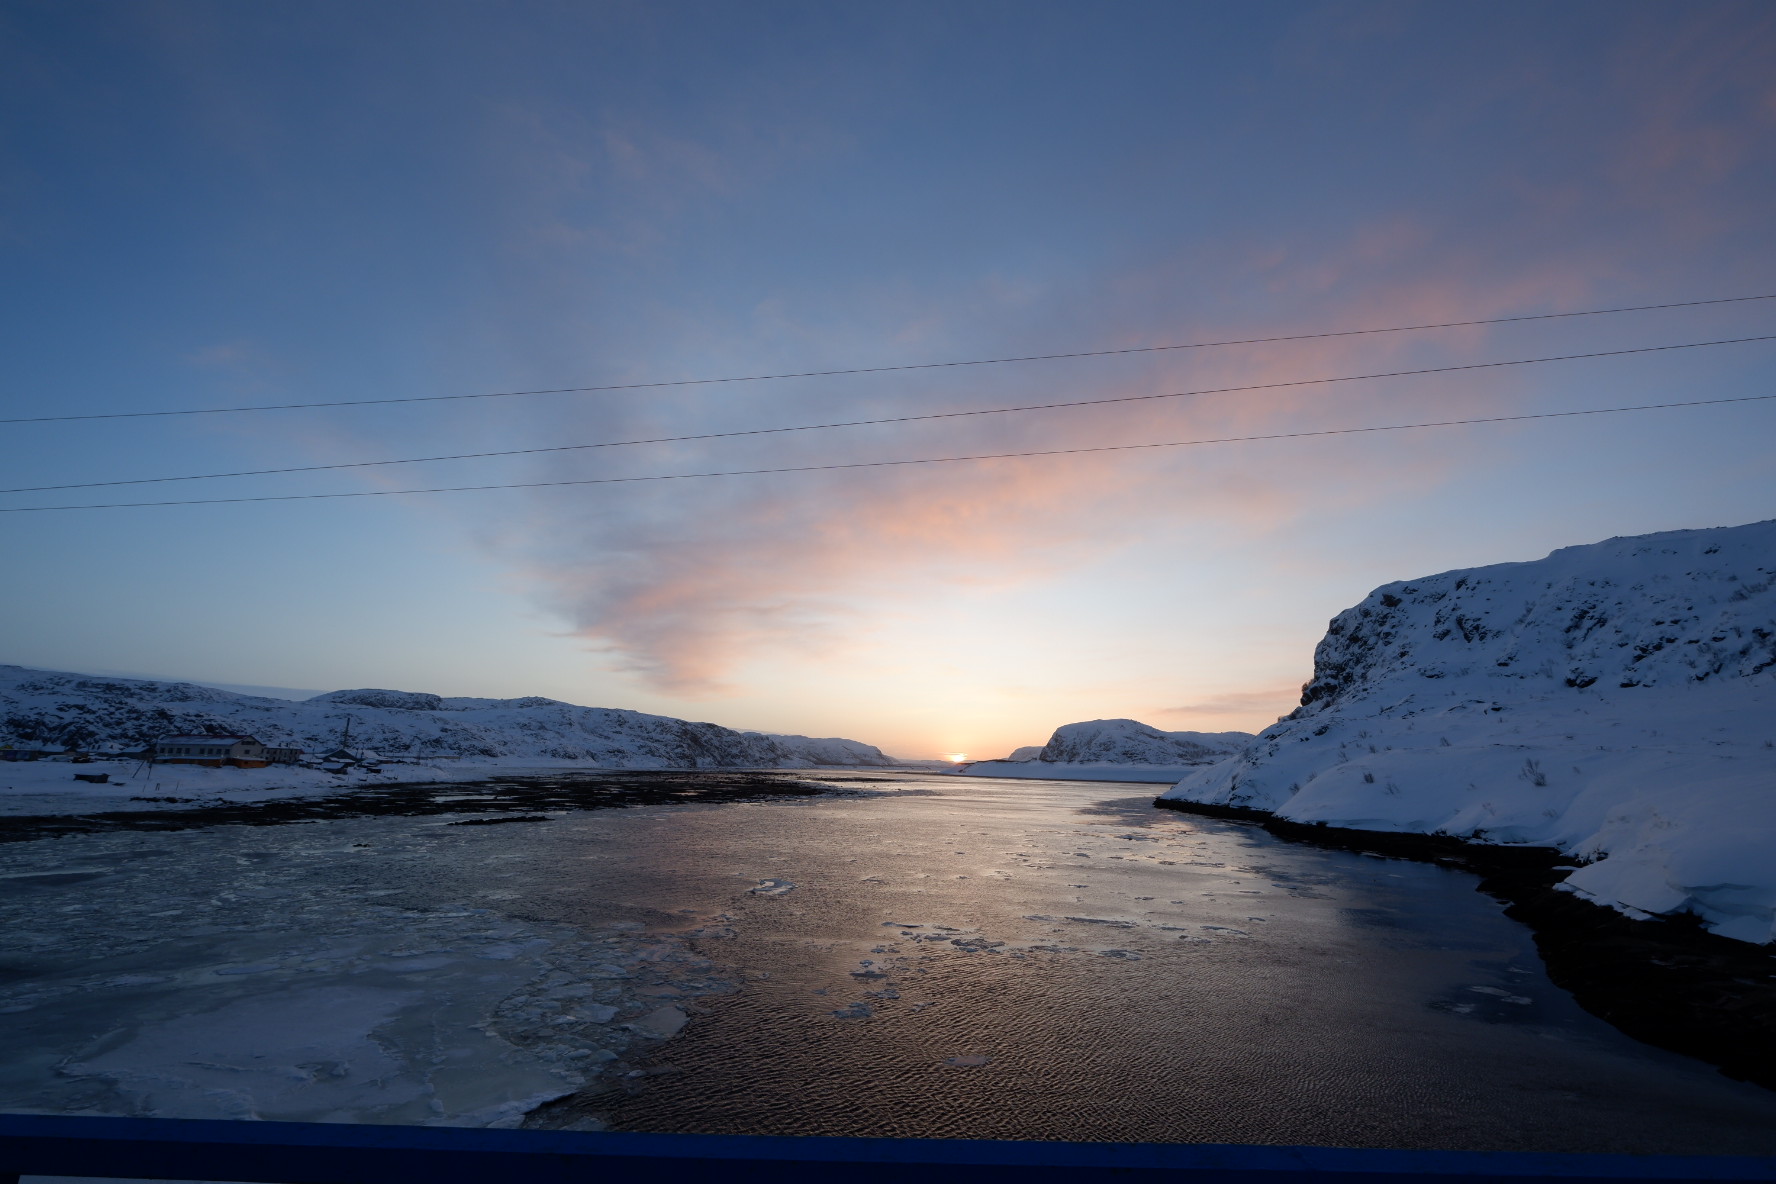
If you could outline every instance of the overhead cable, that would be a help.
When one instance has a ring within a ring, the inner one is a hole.
[[[1457,321],[1200,342],[966,360],[764,374],[477,393],[206,408],[169,409],[0,418],[0,424],[46,423],[129,418],[163,417],[421,403],[741,383],[952,368],[1253,345],[1572,318],[1739,303],[1776,299],[1776,293],[1757,295]]]
[[[242,471],[115,480],[0,489],[5,494],[287,474],[458,460],[480,459],[825,430],[1150,401],[1218,394],[1247,392],[1548,363],[1776,340],[1776,334],[1751,337],[1641,347],[1565,355],[1453,365],[1449,366],[1160,393],[945,412],[826,423],[520,449]]]
[[[1484,424],[1516,422],[1776,400],[1776,394],[1763,395],[1439,421],[1229,437],[943,457],[934,457],[738,470],[395,490],[374,490],[181,500],[141,503],[82,504],[56,506],[0,507],[0,513],[13,513],[293,501],[616,484],[845,470],[1047,457],[1362,434]]]

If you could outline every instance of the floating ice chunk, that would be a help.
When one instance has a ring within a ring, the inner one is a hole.
[[[124,1094],[152,1107],[156,1116],[196,1118],[262,1118],[317,1121],[340,1112],[364,1118],[418,1101],[425,1091],[420,1075],[411,1073],[371,1036],[417,995],[327,987],[308,992],[284,992],[236,1000],[210,1012],[178,1017],[139,1029],[129,1040],[66,1068],[72,1075],[110,1078]]]
[[[795,889],[797,885],[789,880],[772,878],[761,880],[758,886],[748,891],[753,894],[772,896],[781,896]]]
[[[983,1055],[961,1055],[946,1058],[944,1064],[953,1067],[984,1067],[990,1063],[990,1058]]]
[[[407,974],[442,969],[454,965],[454,959],[441,954],[428,957],[413,957],[396,963],[387,969],[394,973]]]
[[[829,1013],[835,1018],[844,1020],[859,1019],[868,1019],[874,1016],[873,1008],[869,1004],[862,1002],[857,1002]]]
[[[669,1037],[677,1034],[688,1021],[688,1015],[677,1006],[668,1005],[656,1009],[632,1022],[631,1026],[647,1033],[663,1037]]]

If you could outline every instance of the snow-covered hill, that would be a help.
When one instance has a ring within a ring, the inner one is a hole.
[[[1216,761],[1246,747],[1254,738],[1251,733],[1237,732],[1208,733],[1185,731],[1163,731],[1128,718],[1070,723],[1057,728],[1035,759],[1045,762],[1134,764],[1198,764]]]
[[[1057,728],[1046,745],[1021,747],[1004,760],[978,761],[958,770],[965,775],[982,776],[1103,780],[1172,781],[1199,766],[1226,760],[1255,739],[1251,734],[1239,732],[1207,733],[1183,731],[1166,732],[1128,718],[1071,723]]]
[[[1633,914],[1695,913],[1716,933],[1753,942],[1771,941],[1776,915],[1776,521],[1738,527],[1670,532],[1565,548],[1541,560],[1456,571],[1386,585],[1331,621],[1298,710],[1269,729],[1238,759],[1193,773],[1164,796],[1180,800],[1254,807],[1293,820],[1375,830],[1444,833],[1488,842],[1553,845],[1586,864],[1565,882],[1575,893]]]
[[[386,756],[417,759],[454,757],[568,760],[609,767],[644,768],[887,766],[897,763],[874,747],[854,741],[756,733],[625,710],[583,707],[539,697],[509,699],[447,698],[425,693],[372,689],[335,691],[301,702],[244,695],[181,682],[96,677],[0,665],[0,744],[27,747],[145,746],[161,735],[219,730],[249,733],[266,743],[323,752],[339,746],[349,714],[352,744]]]

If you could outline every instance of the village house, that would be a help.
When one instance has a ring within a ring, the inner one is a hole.
[[[253,737],[244,735],[179,735],[160,738],[154,743],[152,760],[158,763],[194,764],[210,767],[260,768],[275,763],[294,763],[301,755],[301,749],[266,746]]]

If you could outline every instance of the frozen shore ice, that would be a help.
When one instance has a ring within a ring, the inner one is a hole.
[[[0,1107],[15,1112],[491,1126],[517,1125],[536,1106],[581,1088],[636,1046],[672,1036],[684,1025],[683,1001],[728,989],[679,936],[625,923],[582,926],[510,918],[482,904],[524,842],[505,828],[462,832],[431,821],[369,819],[313,826],[223,827],[168,833],[113,832],[5,845],[0,854],[0,956],[12,973],[0,991],[0,1036],[10,1053],[0,1065]],[[668,1007],[643,992],[664,982],[681,1001]]]

